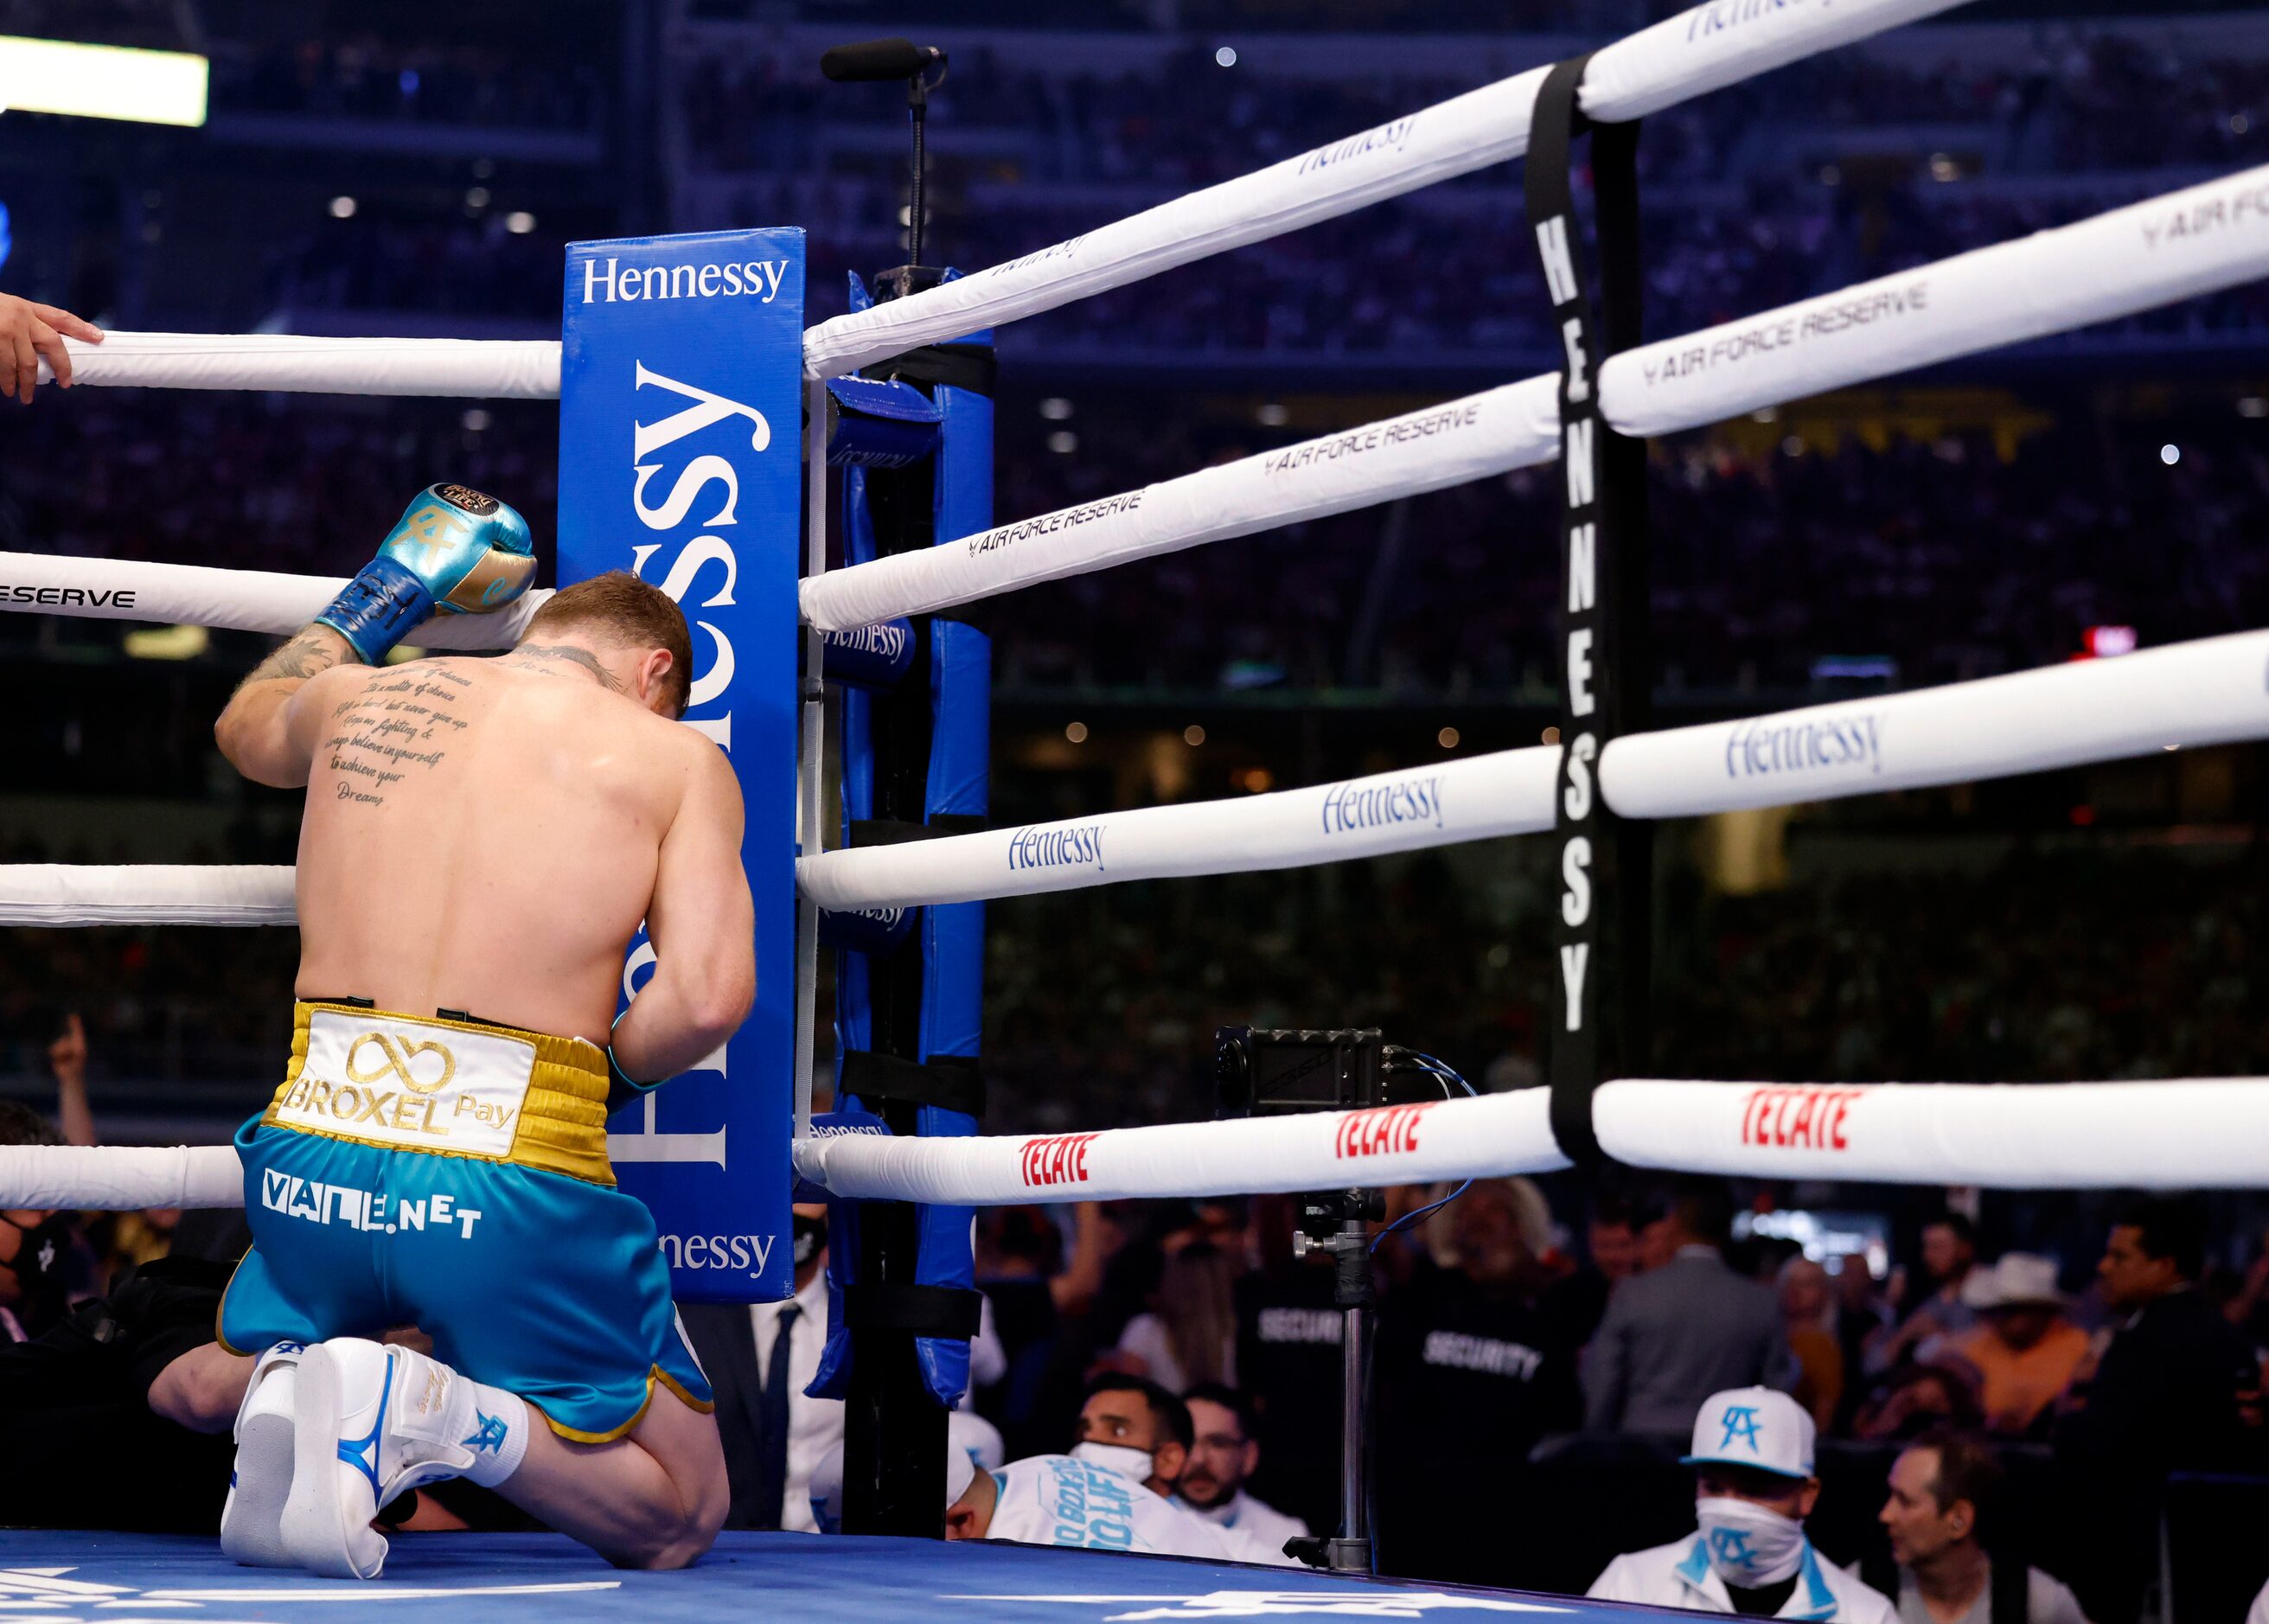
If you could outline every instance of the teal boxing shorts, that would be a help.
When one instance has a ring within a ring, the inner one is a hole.
[[[605,1061],[592,1045],[510,1029],[323,1004],[300,1005],[288,1076],[270,1108],[236,1133],[255,1242],[230,1282],[219,1310],[219,1340],[235,1353],[416,1325],[432,1339],[434,1355],[477,1381],[504,1388],[538,1407],[555,1433],[575,1443],[599,1443],[625,1436],[642,1419],[658,1382],[701,1413],[713,1409],[713,1391],[678,1324],[654,1225],[644,1204],[614,1188],[604,1150]]]

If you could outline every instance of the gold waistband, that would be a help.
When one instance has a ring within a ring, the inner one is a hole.
[[[285,1076],[262,1119],[269,1126],[387,1148],[510,1163],[611,1186],[615,1182],[607,1155],[605,1126],[610,1076],[603,1052],[586,1040],[445,1017],[408,1015],[351,1005],[296,1003],[293,1043]],[[483,1136],[488,1148],[448,1144],[446,1102],[440,1127],[435,1125],[436,1100],[444,1101],[458,1074],[458,1058],[449,1046],[451,1033],[475,1035],[533,1052],[509,1134],[495,1128]],[[350,1079],[313,1078],[301,1089],[317,1015],[371,1024],[349,1050]],[[411,1043],[400,1037],[405,1029],[433,1035]],[[380,1133],[356,1132],[353,1124],[375,1120]],[[371,1060],[369,1074],[354,1070],[358,1053]],[[381,1096],[393,1102],[390,1114],[375,1104]],[[397,1090],[384,1086],[397,1079],[407,1086]],[[287,1110],[301,1120],[285,1120]]]

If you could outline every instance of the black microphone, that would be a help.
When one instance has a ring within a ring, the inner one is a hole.
[[[918,47],[902,37],[845,45],[830,48],[823,54],[820,64],[824,77],[838,83],[902,81],[920,76],[935,66],[942,66],[947,59],[945,50],[935,47]]]

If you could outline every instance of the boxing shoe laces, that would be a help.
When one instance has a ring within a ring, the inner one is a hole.
[[[388,1550],[388,1540],[370,1525],[378,1510],[410,1488],[465,1472],[476,1460],[471,1443],[480,1429],[471,1384],[448,1365],[408,1348],[341,1337],[316,1345],[301,1357],[296,1377],[294,1467],[280,1523],[282,1544],[293,1565],[326,1576],[367,1579],[378,1577]]]
[[[221,1519],[220,1539],[224,1553],[239,1564],[270,1567],[292,1565],[281,1540],[280,1522],[294,1473],[294,1419],[297,1367],[306,1350],[303,1344],[285,1340],[259,1355],[234,1423],[236,1453]]]

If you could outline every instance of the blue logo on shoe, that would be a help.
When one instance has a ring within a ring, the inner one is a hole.
[[[499,1453],[506,1441],[507,1424],[501,1417],[493,1416],[476,1411],[479,1424],[475,1434],[463,1441],[463,1445],[477,1452]]]
[[[341,1439],[336,1445],[337,1458],[358,1469],[370,1481],[375,1502],[381,1493],[377,1464],[379,1440],[383,1432],[388,1405],[390,1399],[395,1360],[389,1351],[377,1417],[370,1432],[359,1440]]]

